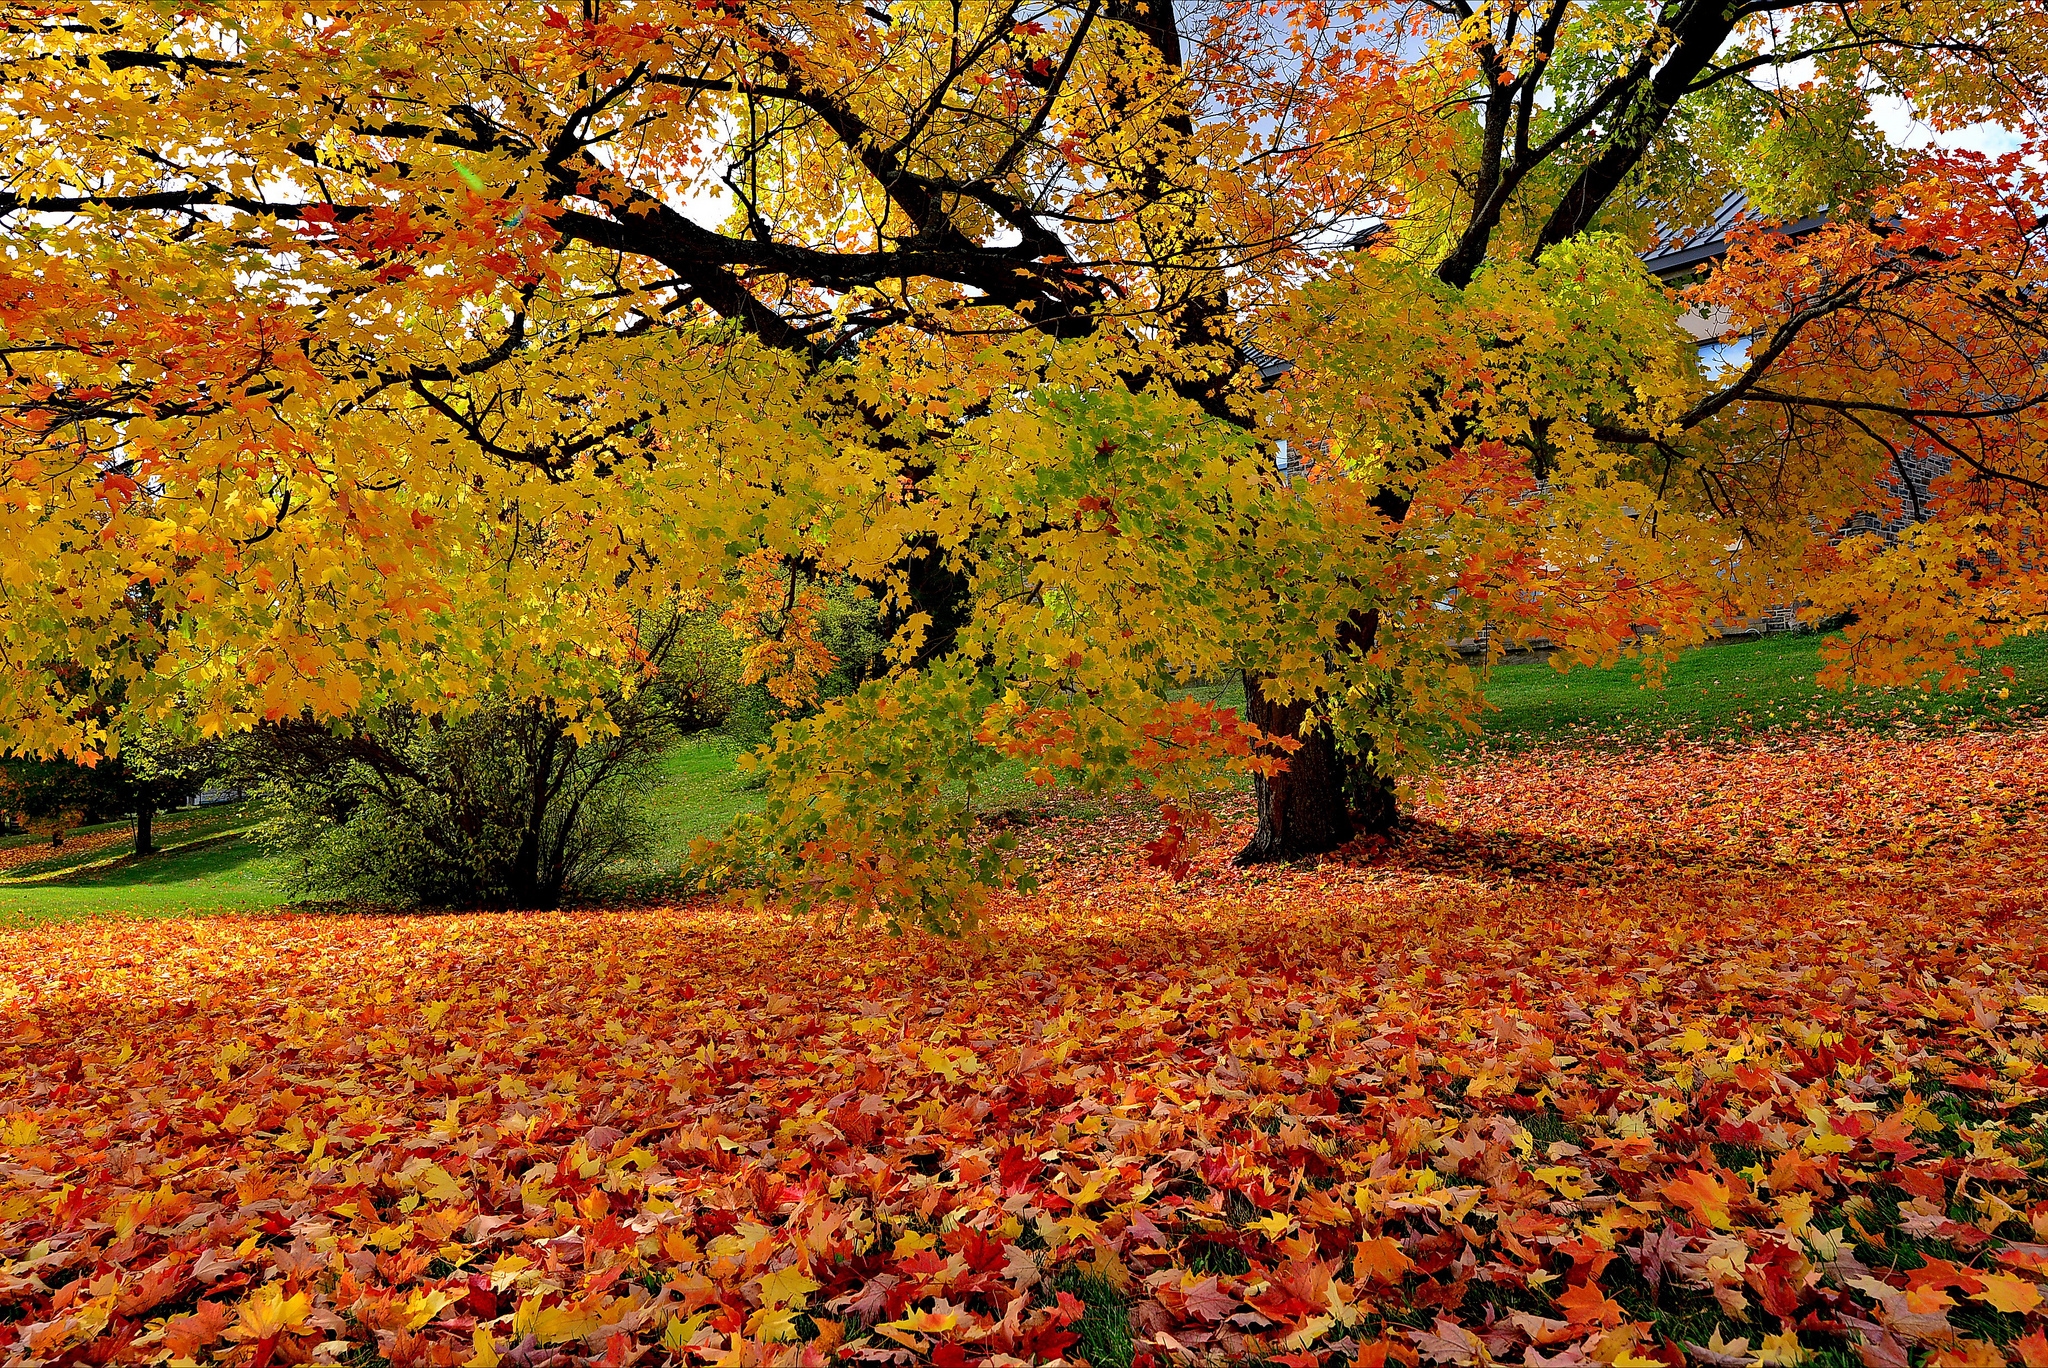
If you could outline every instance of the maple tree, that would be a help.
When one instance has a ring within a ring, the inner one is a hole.
[[[936,5],[589,0],[580,6],[9,4],[0,33],[0,128],[11,154],[0,199],[2,741],[13,750],[93,756],[115,743],[53,671],[84,660],[142,715],[205,732],[396,705],[441,713],[533,704],[602,730],[602,698],[645,673],[634,618],[680,605],[755,625],[746,668],[801,712],[833,665],[814,627],[822,587],[874,594],[891,644],[874,680],[782,727],[763,761],[771,817],[732,848],[799,904],[838,903],[957,926],[1012,866],[971,830],[973,776],[1021,753],[1049,780],[1152,787],[1176,818],[1154,857],[1174,865],[1215,764],[1253,772],[1262,822],[1246,853],[1285,856],[1347,839],[1354,798],[1385,823],[1391,782],[1426,766],[1434,739],[1477,707],[1479,675],[1446,648],[1490,625],[1588,661],[1700,639],[1715,621],[1796,594],[1820,613],[1856,612],[1842,668],[1955,679],[1973,649],[2042,621],[2041,184],[2029,160],[1901,151],[1874,132],[1879,99],[1943,130],[1990,119],[2034,146],[2048,31],[2038,7],[1976,1],[1345,4],[1070,0]],[[1773,215],[1831,206],[1828,226],[1794,243],[1751,230],[1701,284],[1673,292],[1643,274],[1637,251],[1744,186]],[[1931,514],[1895,544],[1827,537],[1909,449],[1952,459]],[[1731,374],[1706,375],[1677,317],[1698,308],[1753,345]],[[1175,685],[1244,667],[1247,718],[1175,699]],[[1250,345],[1294,363],[1270,385]]]
[[[1827,734],[1609,755],[1548,749],[1460,767],[1395,838],[1310,867],[1234,869],[1226,857],[1251,824],[1243,808],[1179,883],[1126,857],[1150,826],[1142,810],[1041,830],[1046,887],[993,898],[983,939],[834,933],[721,905],[423,918],[306,915],[103,921],[0,931],[0,1356],[23,1367],[165,1363],[467,1365],[685,1363],[1177,1364],[1191,1362],[1789,1367],[2037,1364],[2048,1352],[2048,1197],[2040,1183],[2048,1093],[2048,731],[1916,739]]]
[[[221,758],[216,744],[183,742],[162,728],[150,728],[127,738],[117,757],[87,766],[68,760],[16,760],[0,765],[0,799],[15,822],[49,825],[54,840],[61,841],[66,826],[99,824],[119,818],[133,817],[133,854],[146,856],[155,850],[154,821],[158,813],[194,799],[221,773]]]

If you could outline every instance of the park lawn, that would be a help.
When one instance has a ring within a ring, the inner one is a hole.
[[[47,878],[72,869],[101,864],[132,854],[135,828],[132,817],[66,831],[64,845],[52,847],[46,834],[29,835],[13,838],[5,849],[0,849],[0,887],[11,881]],[[159,851],[248,827],[259,819],[246,801],[159,813],[153,824],[153,840]]]
[[[1815,684],[1824,636],[1782,633],[1759,640],[1735,639],[1686,652],[1673,663],[1660,684],[1646,684],[1640,662],[1560,672],[1545,655],[1510,658],[1498,664],[1486,695],[1492,709],[1481,717],[1478,737],[1446,742],[1445,758],[1454,765],[1486,751],[1558,744],[1615,748],[1678,739],[1724,741],[1763,734],[1843,729],[1900,730],[2012,725],[2048,714],[2048,636],[2014,640],[1976,662],[1977,679],[1961,692],[1941,693],[1903,687],[1826,690]],[[719,832],[739,813],[757,809],[760,793],[730,768],[742,749],[716,735],[683,742],[667,757],[650,808],[668,824],[657,864],[673,870],[686,858],[689,841]],[[976,808],[987,815],[1028,814],[1054,808],[1067,815],[1086,818],[1104,811],[1102,799],[1032,782],[1024,761],[1011,759],[986,770],[976,779]],[[1184,692],[1227,707],[1242,707],[1242,681],[1237,677]]]
[[[650,869],[673,873],[687,860],[691,843],[721,834],[739,814],[758,808],[761,790],[735,764],[745,748],[715,732],[685,739],[671,748],[656,765],[643,807],[656,832],[656,844],[647,862]]]
[[[277,906],[286,900],[282,884],[283,862],[245,835],[227,834],[139,859],[131,856],[63,878],[31,883],[0,884],[0,927],[104,915],[119,917],[162,917]]]
[[[2048,714],[2048,637],[2011,642],[1980,662],[1980,681],[1958,694],[1930,694],[1906,688],[1828,692],[1814,685],[1822,637],[1784,635],[1708,646],[1679,657],[1661,688],[1644,688],[1636,665],[1559,673],[1544,659],[1511,659],[1496,669],[1479,737],[1446,748],[1453,769],[1491,754],[1557,746],[1616,749],[1685,738],[1722,744],[1760,735],[1842,730],[1895,732],[2009,726]],[[162,855],[89,876],[26,886],[0,883],[0,920],[19,922],[93,914],[159,915],[273,905],[284,901],[280,862],[246,839],[202,851]],[[744,747],[715,733],[676,744],[655,767],[642,800],[657,837],[649,855],[617,869],[605,897],[641,901],[676,895],[686,887],[692,843],[724,831],[738,814],[758,809],[761,793],[735,765]],[[976,810],[988,816],[1091,820],[1116,807],[1100,797],[1033,784],[1022,761],[1012,760],[987,770],[977,781]],[[248,822],[238,807],[159,819],[164,843]],[[1234,679],[1189,692],[1227,706],[1241,705],[1242,685]],[[125,834],[133,824],[116,823],[97,830]],[[111,848],[76,858],[105,859]]]
[[[528,914],[113,918],[0,932],[0,1248],[22,1252],[1,1331],[37,1362],[141,1364],[235,1356],[263,1340],[273,1363],[824,1362],[1079,1362],[1110,1368],[1188,1361],[1318,1363],[2036,1364],[2048,1356],[2048,1131],[2048,730],[2025,728],[1934,736],[1850,732],[1616,753],[1586,747],[1489,754],[1456,768],[1398,837],[1300,866],[1230,869],[1243,824],[1204,846],[1183,883],[1132,859],[1145,814],[1048,820],[1025,833],[1049,871],[1039,891],[995,897],[982,935],[964,942],[803,923],[713,900]]]
[[[1783,634],[1756,640],[1732,640],[1688,651],[1674,661],[1660,687],[1645,687],[1641,663],[1559,672],[1547,658],[1510,659],[1497,667],[1486,694],[1494,710],[1482,719],[1480,737],[1454,750],[1558,744],[1640,745],[1674,735],[1700,740],[1819,729],[1905,729],[2011,725],[2048,714],[2048,635],[2015,639],[1972,663],[1978,674],[1966,688],[1947,693],[1904,686],[1826,690],[1815,683],[1825,637],[1817,634]]]

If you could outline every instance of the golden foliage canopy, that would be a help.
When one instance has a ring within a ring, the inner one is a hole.
[[[1277,766],[1290,744],[1169,698],[1174,684],[1242,663],[1398,773],[1425,764],[1431,736],[1476,706],[1476,678],[1445,646],[1490,624],[1599,660],[1788,598],[1859,615],[1844,661],[1866,672],[1928,673],[2044,616],[2040,184],[2026,159],[1905,151],[1876,132],[1879,101],[1944,130],[1990,120],[2032,145],[2043,107],[2048,22],[2037,3],[1523,0],[1265,6],[1234,0],[908,3],[587,0],[583,5],[10,4],[0,31],[0,745],[90,757],[120,744],[103,703],[210,732],[391,702],[456,713],[480,699],[542,699],[599,728],[601,690],[641,668],[634,623],[677,600],[780,624],[748,657],[794,707],[824,670],[802,606],[820,580],[865,586],[892,634],[887,674],[778,734],[768,861],[794,890],[928,916],[1002,875],[1001,852],[973,852],[956,780],[1014,753],[1102,786],[1139,780],[1183,799],[1209,765]],[[1828,207],[1827,227],[1797,240],[1746,228],[1720,267],[1684,289],[1651,280],[1637,253],[1739,188],[1774,216]],[[1950,469],[1904,537],[1830,540],[1907,454],[1944,454]],[[1678,319],[1694,310],[1751,344],[1746,362],[1708,374]],[[1315,459],[1283,479],[1270,457],[1280,439]]]

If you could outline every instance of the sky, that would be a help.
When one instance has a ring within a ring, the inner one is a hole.
[[[1892,97],[1879,96],[1872,103],[1872,118],[1888,139],[1898,146],[1916,149],[1926,147],[1978,152],[1994,156],[2019,150],[2021,143],[2019,134],[1996,123],[1984,122],[1947,132],[1938,132],[1913,117],[1905,102]]]

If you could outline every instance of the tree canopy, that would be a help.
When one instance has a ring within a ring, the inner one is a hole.
[[[2045,621],[2041,183],[2030,158],[2048,100],[2048,16],[2033,2],[1425,0],[1393,5],[1107,0],[966,3],[587,0],[583,5],[11,4],[0,40],[0,362],[0,746],[89,757],[119,745],[103,704],[207,733],[396,704],[444,714],[533,701],[601,730],[606,696],[647,664],[634,626],[652,610],[711,604],[756,625],[747,667],[795,711],[767,755],[768,818],[732,846],[795,897],[954,925],[1007,867],[971,830],[972,776],[1012,754],[1088,785],[1150,785],[1175,821],[1216,763],[1279,775],[1301,745],[1337,748],[1389,776],[1420,771],[1435,737],[1478,707],[1477,676],[1448,646],[1490,625],[1586,661],[1678,646],[1773,601],[1854,616],[1842,668],[1952,679],[1975,648]],[[880,601],[890,650],[859,693],[809,708],[831,661],[812,627],[821,584],[862,586]],[[1667,288],[1638,259],[1740,189],[1760,214],[1702,280]],[[1950,470],[1902,537],[1834,537],[1908,454],[1941,454]],[[1880,128],[1898,110],[1936,131],[1992,122],[2020,141],[2005,158],[1904,147]],[[1177,686],[1242,666],[1278,709],[1249,721],[1181,697]],[[1678,320],[1693,312],[1749,349],[1713,373]],[[1768,223],[1826,209],[1826,226],[1793,240]]]

